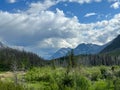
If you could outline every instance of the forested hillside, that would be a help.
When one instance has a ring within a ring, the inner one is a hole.
[[[43,66],[44,65],[46,61],[44,61],[44,59],[40,57],[33,53],[24,51],[25,50],[22,51],[10,48],[1,48],[0,51],[0,70],[11,70],[12,69],[12,65],[13,65],[17,64],[15,65],[20,69],[25,68],[23,69],[27,69],[34,66]]]
[[[106,53],[114,51],[118,49],[119,51],[120,47],[120,35],[119,35],[112,41],[111,42],[111,43],[100,52],[102,53]]]

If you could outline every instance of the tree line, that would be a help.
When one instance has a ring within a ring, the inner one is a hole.
[[[33,53],[29,52],[27,52],[23,50],[22,51],[10,48],[3,48],[5,49],[0,49],[0,71],[11,70],[13,65],[16,64],[16,65],[19,70],[25,68],[23,69],[28,69],[34,66],[43,66],[47,63],[44,59]]]
[[[54,64],[57,66],[61,66],[66,67],[69,65],[72,67],[75,67],[80,65],[91,66],[97,66],[104,65],[109,66],[116,65],[120,65],[120,54],[113,55],[109,54],[93,54],[95,55],[91,54],[87,55],[88,54],[84,55],[81,55],[75,56],[72,50],[71,51],[68,55],[67,55],[63,57],[53,60],[52,63],[54,60]]]
[[[15,64],[19,70],[26,70],[32,67],[36,67],[49,66],[53,66],[54,69],[56,67],[54,66],[70,67],[75,67],[80,65],[91,66],[108,65],[106,66],[115,65],[120,65],[120,54],[114,55],[104,54],[88,55],[81,55],[75,56],[73,52],[73,50],[72,50],[65,56],[54,60],[48,61],[47,61],[35,54],[30,52],[27,52],[23,50],[22,51],[10,48],[3,48],[5,49],[0,49],[0,71],[12,70],[12,66],[13,68]]]

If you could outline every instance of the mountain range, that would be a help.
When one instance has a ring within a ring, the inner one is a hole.
[[[73,49],[69,48],[62,48],[56,52],[56,53],[52,55],[50,59],[55,59],[65,56],[72,50],[73,50],[74,54],[77,57],[75,58],[80,58],[79,55],[84,54],[98,54],[98,57],[101,57],[96,59],[96,55],[92,55],[91,59],[90,57],[89,59],[89,55],[83,58],[85,59],[82,60],[86,60],[87,63],[91,62],[90,63],[90,65],[96,65],[92,63],[96,63],[93,61],[96,60],[100,62],[101,62],[102,59],[103,61],[101,65],[105,65],[107,64],[103,62],[106,60],[110,60],[110,61],[106,61],[106,62],[110,62],[111,61],[111,62],[110,66],[112,63],[113,60],[114,62],[115,58],[118,60],[119,60],[119,57],[116,57],[116,55],[119,56],[120,54],[120,35],[117,36],[117,37],[110,42],[104,45],[99,46],[101,45],[91,44],[87,44],[83,43],[78,45],[77,47]],[[9,47],[5,45],[1,42],[0,43],[0,70],[11,70],[11,65],[13,65],[15,61],[17,63],[20,69],[22,69],[24,67],[26,69],[28,69],[32,67],[37,66],[49,65],[51,61],[45,61],[44,59],[33,53],[15,49]],[[112,56],[111,58],[108,56]],[[80,62],[83,63],[85,62]],[[109,55],[106,55],[107,54]],[[114,56],[115,54],[115,57]],[[109,66],[109,63],[108,64]]]
[[[92,54],[107,53],[111,53],[111,54],[115,53],[113,54],[120,53],[120,35],[117,36],[117,37],[108,43],[104,45],[99,45],[93,44],[89,43],[91,44],[86,44],[84,43],[80,44],[75,48],[73,50],[74,54],[75,55],[88,54]],[[62,48],[57,51],[52,55],[51,56],[49,59],[49,60],[54,59],[56,59],[67,55],[69,51],[70,52],[72,49],[73,48]],[[9,49],[9,47],[8,47],[1,42],[0,43],[0,50],[5,49]],[[11,50],[13,49],[11,48],[10,48]],[[14,49],[13,50],[14,52]]]
[[[94,44],[89,44],[81,43],[83,44],[79,44],[76,48],[73,49],[74,53],[74,55],[87,54],[96,54],[100,52],[103,47],[103,46],[98,45]],[[51,56],[50,59],[56,59],[67,55],[68,53],[72,48],[62,48],[60,49]]]
[[[86,43],[79,44],[76,48],[72,49],[74,50],[74,55],[89,54],[97,54],[102,53],[111,52],[118,49],[119,51],[120,49],[120,36],[119,34],[116,38],[104,45],[89,44],[84,44]],[[68,53],[71,49],[72,48],[67,49],[69,48],[62,48],[60,49],[55,53],[52,55],[50,59],[56,59],[67,55],[65,54],[69,54]],[[118,50],[117,52],[119,52]]]

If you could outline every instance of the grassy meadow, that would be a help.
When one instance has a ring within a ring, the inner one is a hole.
[[[34,67],[27,71],[9,72],[0,72],[0,90],[120,90],[120,67],[118,66],[99,66],[87,67],[81,66],[79,67],[72,68],[70,67],[65,68],[61,67]]]

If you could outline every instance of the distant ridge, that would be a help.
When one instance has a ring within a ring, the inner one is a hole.
[[[81,43],[83,44],[79,44],[74,50],[74,54],[76,55],[85,54],[95,54],[99,53],[102,47],[102,46],[94,44],[89,44]]]
[[[86,54],[97,54],[104,48],[102,47],[106,47],[104,46],[106,45],[102,46],[94,44],[89,44],[81,43],[83,44],[79,44],[76,48],[73,49],[75,55]],[[69,54],[67,53],[72,49],[70,48],[62,48],[60,49],[56,52],[50,57],[50,61],[52,59],[56,59],[62,57],[67,55],[65,54]]]
[[[65,56],[66,56],[66,54],[72,49],[70,48],[62,48],[60,49],[51,56],[50,59],[54,59],[59,58]]]
[[[105,53],[115,51],[120,50],[120,35],[119,35],[113,40],[112,40],[110,44],[101,51],[101,53]]]

